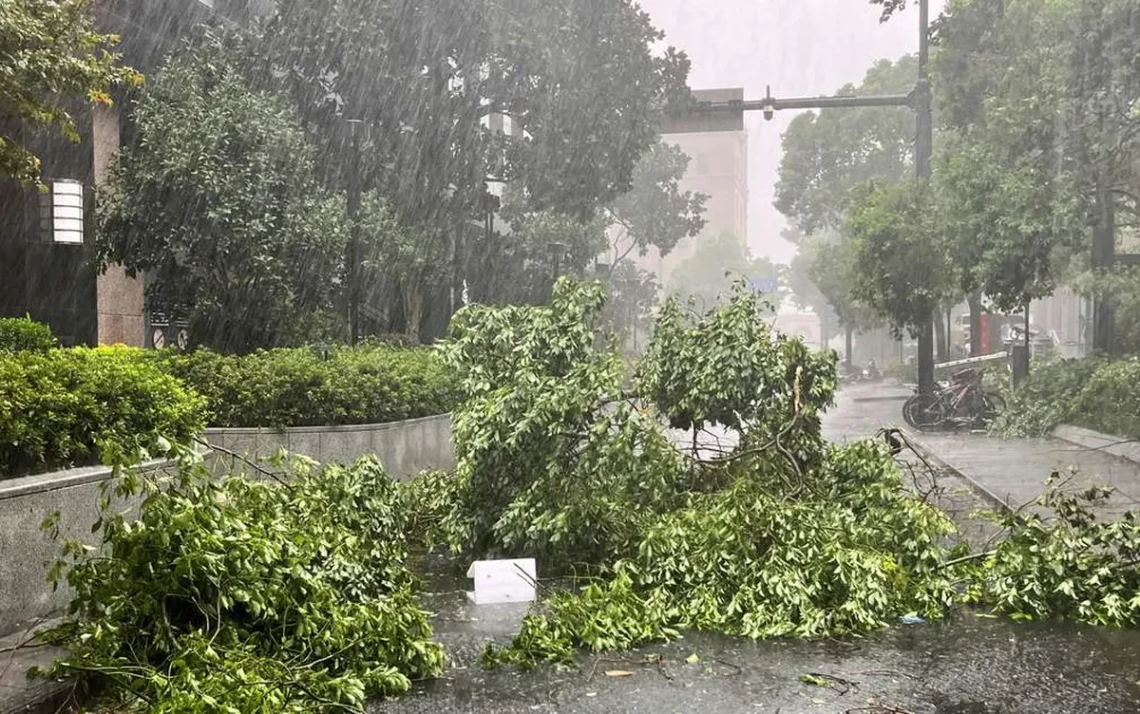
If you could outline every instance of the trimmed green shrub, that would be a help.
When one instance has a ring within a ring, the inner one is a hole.
[[[278,427],[340,425],[389,422],[450,412],[458,396],[455,384],[434,352],[428,348],[369,347],[335,347],[325,353],[315,348],[277,349],[236,356],[201,349],[185,355],[167,350],[153,355],[161,367],[207,398],[210,425],[221,427],[273,426]]]
[[[23,318],[0,318],[0,350],[5,350],[17,352],[26,351],[44,352],[56,346],[56,341],[48,325],[34,321],[28,317]]]
[[[1077,425],[1106,433],[1140,439],[1140,358],[1133,358],[1103,363],[1090,375],[1074,401],[1072,411]]]
[[[142,350],[123,347],[56,349],[45,352],[0,352],[0,478],[94,463],[124,463],[165,451],[169,442],[185,442],[204,428],[204,401],[141,356]]]

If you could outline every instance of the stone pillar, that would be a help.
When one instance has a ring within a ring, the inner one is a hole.
[[[123,268],[116,265],[97,277],[96,288],[97,340],[99,344],[114,344],[119,343],[140,347],[144,345],[144,296],[142,278],[130,278]],[[104,183],[120,146],[120,117],[118,108],[99,105],[93,111],[94,176],[97,188]]]

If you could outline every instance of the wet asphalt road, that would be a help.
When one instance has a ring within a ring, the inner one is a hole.
[[[848,640],[755,642],[702,633],[690,633],[677,642],[599,656],[583,655],[577,669],[542,668],[529,673],[510,669],[486,672],[477,663],[486,642],[507,643],[526,609],[518,606],[474,607],[466,603],[463,580],[439,578],[425,604],[436,613],[437,636],[449,652],[449,668],[441,679],[425,683],[403,698],[373,702],[370,711],[396,714],[459,713],[674,714],[697,712],[737,714],[1133,714],[1140,712],[1140,631],[1112,631],[1059,623],[1012,623],[961,610],[942,623],[897,624],[868,637]],[[896,420],[901,401],[854,401],[892,392],[865,386],[847,389],[824,421],[827,437],[837,441],[872,434],[882,425]],[[987,505],[952,473],[921,474],[922,484],[937,486],[936,501],[964,523],[964,536],[977,541],[987,536],[986,527],[969,514]],[[813,673],[831,686],[804,683],[800,678]],[[613,671],[629,672],[624,676],[606,676]]]

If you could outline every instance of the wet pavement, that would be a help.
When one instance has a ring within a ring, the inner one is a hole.
[[[443,642],[461,653],[447,675],[402,698],[373,703],[370,711],[407,714],[489,712],[499,714],[560,711],[569,714],[663,714],[697,712],[733,714],[827,714],[843,712],[937,714],[1124,714],[1140,711],[1140,637],[1135,632],[1119,633],[1071,626],[1018,624],[978,617],[964,612],[943,623],[896,626],[862,639],[807,642],[755,642],[697,633],[672,643],[599,656],[583,656],[579,669],[541,668],[531,672],[512,670],[481,671],[470,650],[445,633]],[[830,686],[803,682],[814,677]]]
[[[373,702],[370,711],[396,714],[469,713],[666,714],[696,712],[732,714],[1132,714],[1140,712],[1140,631],[1114,631],[1060,623],[1014,623],[961,609],[941,623],[897,624],[870,636],[846,640],[754,642],[704,633],[689,633],[680,641],[623,652],[582,656],[576,669],[544,667],[528,673],[511,668],[484,672],[477,662],[486,642],[508,643],[526,609],[519,606],[474,607],[466,602],[462,580],[438,579],[426,605],[434,611],[438,637],[450,653],[449,669],[441,679],[421,684],[407,697]],[[872,435],[881,427],[898,422],[905,390],[867,385],[846,388],[824,420],[824,434],[837,442]],[[963,537],[980,542],[991,533],[987,523],[972,514],[991,505],[964,479],[938,462],[930,473],[913,453],[905,461],[914,468],[915,484],[962,524]],[[939,461],[953,461],[975,450],[993,449],[982,437],[962,435],[952,442],[933,440],[941,449]],[[1002,468],[1012,472],[1033,472],[1041,463],[1026,460],[1017,469],[1011,461]],[[1040,484],[1046,473],[1024,478]]]
[[[1066,491],[1082,490],[1092,485],[1113,487],[1115,493],[1108,503],[1095,511],[1103,517],[1114,518],[1129,510],[1140,508],[1140,464],[1113,455],[1102,449],[1088,448],[1054,438],[1030,439],[1003,439],[977,433],[911,432],[907,433],[923,450],[949,468],[965,477],[991,500],[1016,508],[1033,500],[1043,491],[1047,477],[1055,470],[1067,476]],[[907,387],[856,385],[841,395],[835,408],[825,421],[825,436],[837,440],[873,433],[880,426],[887,424],[902,426],[901,404],[912,393]]]

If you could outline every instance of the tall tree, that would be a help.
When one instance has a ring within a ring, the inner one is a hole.
[[[851,357],[853,333],[869,329],[875,321],[872,311],[853,296],[852,256],[844,216],[844,207],[853,188],[872,179],[897,181],[912,172],[915,123],[913,112],[905,108],[853,108],[808,112],[795,117],[783,138],[784,155],[781,160],[775,206],[791,221],[806,270],[845,332],[846,356]],[[904,93],[912,90],[918,69],[915,58],[907,56],[894,63],[884,60],[873,65],[860,86],[847,85],[839,90],[840,94],[877,94]]]
[[[1079,164],[1068,157],[1065,114],[1068,47],[1072,41],[1069,17],[1073,0],[1043,4],[1017,0],[1001,3],[953,0],[938,25],[938,45],[934,57],[936,98],[947,129],[937,146],[935,180],[944,242],[962,292],[970,298],[972,349],[979,349],[981,296],[983,291],[1001,307],[1021,309],[1032,299],[1050,294],[1057,282],[1056,265],[1067,263],[1067,255],[1081,238],[1082,193]]]
[[[287,101],[271,93],[251,90],[240,65],[244,50],[240,37],[223,30],[206,30],[167,60],[133,109],[139,141],[123,150],[100,199],[100,224],[95,246],[101,265],[122,263],[130,273],[148,272],[148,305],[154,309],[188,316],[193,340],[225,350],[240,351],[279,344],[305,314],[334,308],[339,287],[344,284],[342,256],[346,238],[343,201],[323,194],[313,182],[314,152]]]
[[[348,150],[359,155],[362,188],[383,193],[402,225],[419,229],[431,223],[449,239],[453,286],[468,276],[467,262],[493,272],[499,266],[489,257],[501,251],[502,236],[480,231],[468,245],[466,223],[486,209],[485,181],[489,175],[514,185],[532,213],[551,211],[590,225],[596,213],[631,187],[636,160],[656,142],[656,128],[665,106],[682,94],[689,61],[672,49],[659,56],[653,49],[662,36],[631,0],[536,3],[519,0],[448,0],[417,4],[402,0],[283,0],[264,33],[265,77],[282,84],[295,99],[312,134],[321,145],[322,173],[333,185],[348,186],[343,159]],[[355,145],[349,137],[348,119],[360,120],[368,138]],[[511,131],[501,134],[493,124],[502,119]]]
[[[99,32],[96,28],[90,0],[5,0],[0,6],[0,111],[34,129],[56,132],[76,143],[80,139],[70,107],[75,100],[108,105],[112,103],[111,91],[117,86],[134,87],[141,83],[142,76],[120,63],[120,57],[111,50],[118,41],[117,37]],[[0,177],[10,177],[25,183],[37,183],[40,177],[40,159],[13,135],[17,126],[0,122]]]
[[[871,107],[834,109],[802,113],[793,119],[783,138],[783,154],[780,165],[775,205],[806,236],[825,229],[840,229],[843,225],[843,205],[852,187],[874,178],[898,180],[912,173],[915,121],[913,112],[905,107],[892,108]],[[860,86],[846,85],[837,93],[860,95],[906,93],[913,88],[917,70],[916,58],[907,55],[896,62],[881,60],[869,69]]]
[[[658,142],[642,156],[635,167],[631,189],[613,200],[606,212],[607,219],[615,235],[611,264],[616,266],[632,254],[644,256],[651,247],[655,247],[662,255],[668,255],[680,240],[698,235],[706,223],[703,214],[707,196],[689,191],[681,191],[679,184],[685,175],[690,159],[678,147]]]
[[[929,186],[922,181],[910,180],[893,184],[873,181],[856,188],[848,207],[847,230],[852,242],[853,254],[854,296],[884,317],[897,335],[907,330],[914,336],[945,301],[953,287],[945,256],[936,234],[935,218],[929,209]]]
[[[584,277],[595,261],[607,249],[605,219],[600,215],[587,222],[549,209],[537,210],[531,207],[519,188],[509,187],[503,199],[501,217],[506,224],[493,231],[471,272],[472,299],[477,302],[500,304],[541,304],[550,297],[556,264],[561,274]]]
[[[642,270],[628,260],[615,266],[607,277],[609,296],[603,311],[603,317],[610,328],[626,347],[628,353],[637,354],[644,347],[652,333],[652,326],[659,299],[661,288],[654,274]]]
[[[835,319],[837,325],[844,332],[844,357],[849,363],[853,357],[853,338],[856,333],[862,333],[882,323],[873,310],[858,298],[856,292],[857,276],[855,272],[855,244],[835,231],[808,238],[800,247],[809,262],[807,268],[808,276],[824,299]]]
[[[840,327],[839,321],[835,311],[812,275],[812,267],[817,258],[816,241],[812,239],[796,240],[800,247],[788,265],[787,276],[788,288],[795,304],[801,309],[809,309],[817,315],[820,321],[821,333],[821,346],[825,346]]]

